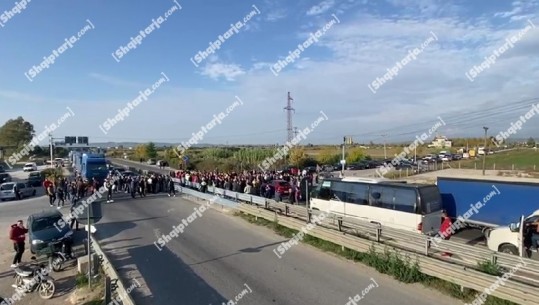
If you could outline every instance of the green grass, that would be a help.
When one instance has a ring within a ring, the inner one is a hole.
[[[362,253],[306,234],[302,242],[308,244],[326,252],[332,253],[353,261],[361,263],[374,268],[381,273],[389,275],[395,279],[405,283],[420,283],[426,287],[439,291],[445,294],[468,303],[473,301],[479,293],[471,289],[465,288],[461,289],[459,285],[436,278],[422,273],[417,261],[413,261],[409,256],[395,251],[391,251],[386,248],[382,253],[376,251],[372,245],[367,253]],[[262,218],[240,212],[234,214],[253,224],[267,227],[271,229],[276,233],[282,236],[289,238],[293,237],[298,231],[280,225],[276,222],[269,221]],[[518,305],[518,304],[497,298],[489,295],[483,304],[488,305]],[[499,272],[498,266],[489,262],[478,264],[478,269],[490,274],[495,274]]]
[[[486,164],[485,168],[488,170],[513,170],[511,169],[529,171],[539,171],[539,150],[529,149],[521,149],[523,150],[508,151],[486,156]],[[469,160],[462,160],[458,162],[452,162],[451,165],[454,168],[458,168],[460,162],[460,168],[472,168],[482,169],[482,156],[478,158]]]

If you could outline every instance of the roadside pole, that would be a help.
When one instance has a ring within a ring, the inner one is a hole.
[[[87,229],[88,235],[87,233],[88,245],[88,281],[90,292],[91,290],[92,267],[91,254],[91,237],[90,218],[90,207],[88,207],[87,210]]]

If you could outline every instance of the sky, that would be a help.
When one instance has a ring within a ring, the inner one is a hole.
[[[0,2],[0,124],[20,116],[33,124],[37,135],[56,123],[53,137],[88,136],[91,143],[112,141],[177,143],[190,140],[198,132],[198,143],[227,144],[283,144],[287,138],[287,93],[292,94],[293,127],[310,130],[304,143],[323,144],[343,143],[343,136],[352,136],[355,142],[412,141],[441,120],[445,123],[434,133],[450,137],[482,136],[487,125],[490,136],[505,131],[539,102],[539,17],[539,0],[520,1],[356,0],[295,1],[273,0],[231,1],[204,0],[102,1],[19,1]],[[513,137],[525,138],[539,135],[539,111],[528,117]],[[125,108],[121,120],[118,112]]]

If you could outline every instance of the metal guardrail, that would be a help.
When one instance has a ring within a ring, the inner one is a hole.
[[[91,244],[95,254],[99,259],[103,267],[105,273],[110,279],[111,283],[110,287],[111,287],[113,293],[116,292],[121,296],[121,300],[123,305],[135,305],[134,301],[131,296],[131,295],[127,293],[127,290],[120,277],[116,271],[114,267],[104,252],[100,247],[96,239],[92,235],[91,240]]]

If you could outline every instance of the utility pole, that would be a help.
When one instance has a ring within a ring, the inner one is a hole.
[[[49,133],[50,147],[50,160],[51,168],[54,168],[53,163],[53,140],[52,133]]]
[[[487,133],[488,127],[483,127],[485,133],[484,136],[484,148],[483,152],[484,152],[483,156],[483,160],[482,175],[485,176],[486,159],[487,151]]]
[[[344,137],[342,148],[342,156],[341,165],[342,163],[341,177],[344,177],[345,163],[346,163],[345,158],[345,151],[346,137]]]
[[[293,99],[290,94],[288,91],[287,106],[283,109],[287,111],[287,133],[288,131],[287,140],[288,142],[292,142],[292,141],[294,137],[294,131],[292,119],[292,115],[295,110],[292,106],[292,103]]]
[[[387,134],[382,134],[384,135],[380,135],[384,138],[384,159],[387,159],[386,142],[385,137],[389,135]]]

